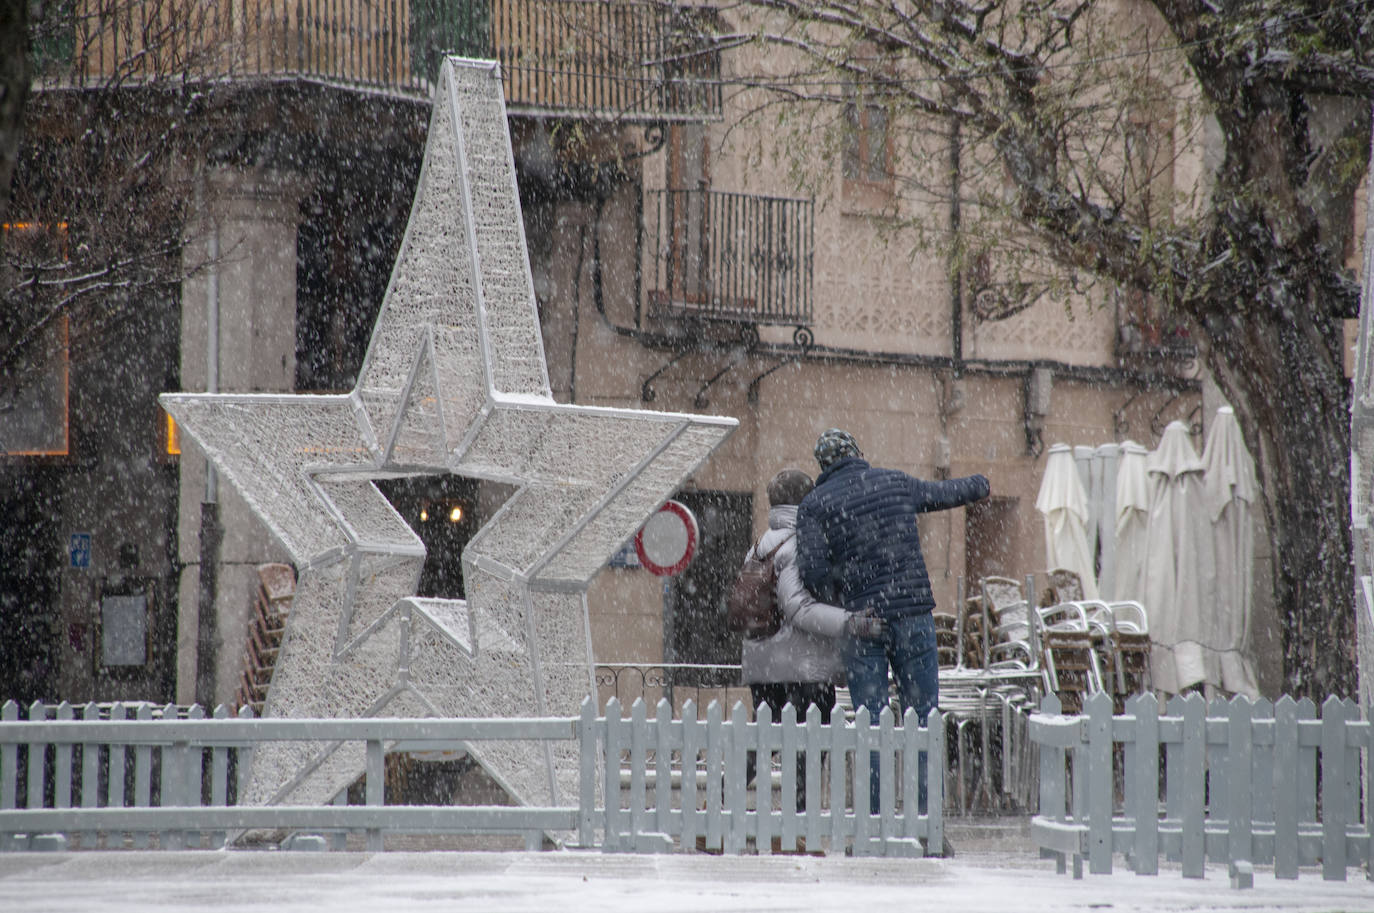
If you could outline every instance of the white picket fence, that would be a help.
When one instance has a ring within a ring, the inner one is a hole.
[[[1080,876],[1085,857],[1091,873],[1111,873],[1114,853],[1122,853],[1135,873],[1157,874],[1160,855],[1181,863],[1184,877],[1202,877],[1208,860],[1252,871],[1253,864],[1272,864],[1277,878],[1297,878],[1300,866],[1320,863],[1325,880],[1345,880],[1347,866],[1372,866],[1371,809],[1362,774],[1371,759],[1371,725],[1354,703],[1329,697],[1319,720],[1311,700],[1205,702],[1199,694],[1170,700],[1163,715],[1154,695],[1137,696],[1127,703],[1125,715],[1113,716],[1111,696],[1099,693],[1088,700],[1084,716],[1059,716],[1059,703],[1051,694],[1030,721],[1030,734],[1040,751],[1040,809],[1032,824],[1032,837],[1044,853],[1057,857],[1061,873],[1072,856],[1075,877]]]
[[[570,831],[577,825],[577,809],[492,806],[384,806],[384,754],[396,744],[448,749],[483,740],[576,740],[576,719],[254,719],[247,710],[235,718],[222,706],[208,719],[200,707],[105,705],[31,705],[27,720],[19,720],[18,706],[11,702],[0,708],[0,850],[33,848],[37,837],[80,835],[81,846],[149,847],[155,834],[157,848],[218,847],[246,831],[286,831],[337,835],[365,833],[368,849],[381,851],[383,833],[523,834],[527,848],[538,849],[545,834]],[[254,746],[267,741],[362,742],[366,745],[365,804],[321,806],[248,806],[234,804]]]
[[[751,722],[745,705],[736,702],[727,720],[714,700],[700,719],[693,701],[685,702],[680,719],[673,719],[671,705],[659,700],[652,720],[642,699],[633,703],[628,720],[614,698],[598,720],[584,704],[582,796],[589,796],[592,758],[620,758],[620,764],[604,763],[606,796],[618,793],[621,764],[628,768],[630,782],[619,806],[612,802],[602,810],[606,850],[647,852],[694,846],[731,853],[743,853],[751,842],[762,853],[775,844],[784,851],[848,848],[853,855],[921,855],[940,852],[943,844],[945,734],[939,711],[932,712],[925,727],[917,726],[914,711],[909,711],[899,727],[890,708],[884,708],[875,726],[865,708],[857,709],[853,723],[846,723],[838,712],[826,726],[814,705],[800,724],[786,707],[781,724],[772,722],[766,705]],[[781,782],[776,804],[770,786],[751,793],[746,784],[746,757],[753,750],[760,759],[760,783],[769,776],[770,756],[779,755]],[[922,754],[929,758],[927,814],[917,808],[919,764],[907,762]],[[879,813],[869,814],[870,756],[879,757]],[[805,765],[804,812],[786,798],[796,796],[797,755],[801,754]],[[598,749],[586,734],[595,727]],[[676,779],[678,789],[660,788]]]
[[[31,705],[25,720],[12,701],[0,709],[0,849],[24,849],[80,834],[80,846],[221,847],[245,831],[332,835],[363,833],[369,850],[382,850],[384,833],[520,834],[532,850],[551,836],[567,844],[613,852],[645,852],[703,848],[731,853],[802,849],[870,855],[911,855],[942,846],[944,732],[937,713],[928,728],[895,725],[889,709],[873,727],[862,709],[851,724],[838,715],[827,727],[814,709],[804,723],[770,724],[766,707],[755,722],[738,703],[727,721],[714,701],[700,720],[690,702],[676,720],[667,701],[658,702],[653,720],[638,700],[627,718],[613,699],[600,717],[589,698],[579,719],[394,719],[300,720],[233,717],[221,706],[210,719],[197,707]],[[578,805],[548,807],[383,805],[385,751],[401,748],[455,748],[490,740],[580,741]],[[365,805],[243,806],[234,803],[254,745],[269,741],[364,742],[366,747]],[[794,795],[798,752],[806,764],[805,812],[774,800],[769,756],[781,756],[781,796]],[[929,765],[929,814],[922,815],[903,798],[917,795],[917,765],[903,763],[922,751],[941,761]],[[868,814],[869,752],[880,757],[881,811]],[[759,790],[746,787],[746,758],[752,749],[763,759]]]

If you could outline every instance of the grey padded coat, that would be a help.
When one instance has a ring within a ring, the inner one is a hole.
[[[802,583],[796,561],[796,505],[771,506],[769,513],[769,529],[754,547],[761,558],[778,546],[774,559],[778,579],[777,593],[783,621],[779,631],[770,638],[744,638],[742,652],[743,680],[745,684],[791,682],[843,683],[845,666],[841,650],[845,621],[848,615],[845,609],[817,601]]]

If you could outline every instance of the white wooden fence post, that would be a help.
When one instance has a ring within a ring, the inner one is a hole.
[[[86,808],[96,808],[99,803],[99,791],[98,786],[100,745],[93,743],[83,743],[81,747],[81,807]],[[100,715],[98,706],[93,702],[88,702],[83,709],[81,715],[82,721],[98,721]],[[97,831],[87,831],[81,833],[81,843],[83,848],[95,848],[98,838]]]
[[[675,737],[675,732],[683,727],[673,724],[671,704],[665,698],[660,698],[656,705],[655,726],[656,749],[655,754],[655,789],[656,831],[663,836],[673,831],[672,788],[672,760],[675,748],[680,748],[680,739]],[[679,764],[684,784],[688,774],[685,756],[681,756]]]
[[[597,712],[592,696],[587,696],[581,704],[578,730],[579,744],[579,795],[578,840],[581,847],[587,850],[595,845],[596,772],[599,747]]]
[[[163,807],[187,805],[184,799],[185,747],[184,741],[165,745],[160,750],[161,757],[159,803]],[[185,847],[184,833],[176,829],[168,829],[159,833],[159,847],[163,849],[180,849]],[[159,723],[175,722],[178,716],[177,705],[169,703],[163,707]]]
[[[747,836],[748,820],[746,809],[747,794],[745,769],[748,748],[751,743],[747,710],[743,702],[737,701],[733,706],[726,739],[727,759],[724,766],[725,788],[725,803],[728,816],[726,823],[724,852],[737,855],[743,853]],[[759,763],[769,763],[767,759],[758,759]]]
[[[1297,780],[1300,787],[1298,812],[1300,823],[1316,824],[1317,794],[1319,781],[1317,766],[1318,749],[1315,745],[1300,749]],[[1316,723],[1318,719],[1316,705],[1312,698],[1304,697],[1298,701],[1297,714],[1300,731],[1302,721],[1310,721]]]
[[[1177,769],[1171,764],[1168,773],[1169,807],[1178,807],[1181,817],[1181,858],[1184,877],[1202,878],[1205,872],[1206,762],[1206,706],[1201,695],[1191,694],[1178,704],[1183,720],[1181,749]],[[1171,746],[1171,760],[1174,753]]]
[[[211,763],[210,804],[215,807],[228,806],[228,759],[229,749],[221,745],[217,745],[211,751]],[[215,831],[210,836],[210,846],[214,849],[220,849],[224,847],[227,835],[225,831]],[[213,718],[217,720],[226,720],[230,718],[230,711],[225,705],[221,704],[214,709]]]
[[[781,818],[780,847],[785,850],[795,849],[799,830],[799,819],[797,813],[798,780],[797,771],[799,758],[803,766],[803,773],[812,753],[808,744],[805,752],[799,751],[799,734],[803,733],[798,724],[797,715],[801,708],[795,708],[790,703],[783,709],[780,750],[781,765],[780,814]],[[803,776],[802,790],[803,796],[807,787]],[[816,705],[809,704],[808,709]]]
[[[1066,759],[1064,749],[1042,743],[1039,748],[1039,787],[1038,802],[1039,814],[1055,822],[1067,822],[1068,816],[1066,778]],[[1059,715],[1062,711],[1062,705],[1058,697],[1050,691],[1041,699],[1040,712],[1046,715]],[[1064,874],[1067,870],[1065,854],[1055,851],[1056,869],[1059,874]]]
[[[368,739],[366,742],[365,805],[379,807],[384,805],[385,791],[385,777],[384,746],[381,739]],[[380,828],[368,828],[366,832],[366,844],[369,852],[382,852],[384,848],[383,836]]]
[[[1134,805],[1135,835],[1132,863],[1137,874],[1155,876],[1158,872],[1159,838],[1158,826],[1159,736],[1158,701],[1154,695],[1149,693],[1133,697],[1125,709],[1135,717],[1134,751],[1130,757],[1134,764],[1125,771],[1126,782],[1131,783],[1129,794]]]
[[[927,752],[929,728],[922,730],[918,714],[913,708],[906,708],[902,722],[902,790],[904,826],[901,835],[905,839],[927,838],[927,853],[938,853],[940,849],[938,844],[932,847],[929,842],[927,829],[923,828],[919,805],[919,780],[920,760]],[[930,800],[928,787],[928,809]]]
[[[680,793],[682,828],[681,842],[684,849],[693,849],[697,836],[705,834],[702,824],[702,812],[698,810],[697,783],[698,756],[702,746],[702,729],[698,716],[698,706],[689,698],[683,705],[681,714],[682,740],[681,768],[682,774]]]
[[[761,854],[768,854],[772,832],[772,755],[774,747],[774,735],[790,704],[786,704],[779,720],[773,720],[771,709],[767,704],[760,704],[756,709],[754,738],[747,741],[755,747],[755,799],[754,832],[756,851]],[[741,775],[745,782],[747,798],[747,772]]]
[[[126,803],[125,786],[127,750],[124,744],[109,746],[108,761],[109,774],[107,784],[106,807],[124,807]],[[129,708],[125,704],[117,702],[110,708],[109,719],[113,721],[122,721],[127,717]]]
[[[1343,715],[1348,736],[1347,741],[1345,767],[1346,774],[1345,793],[1349,798],[1346,804],[1348,824],[1353,826],[1359,821],[1360,797],[1363,785],[1361,774],[1362,770],[1360,745],[1348,737],[1353,732],[1352,725],[1360,722],[1360,709],[1356,702],[1348,698],[1343,700]]]
[[[829,815],[831,852],[839,852],[843,850],[849,831],[846,796],[846,772],[853,731],[847,726],[842,714],[834,714],[830,729],[830,763],[829,792],[830,796]]]
[[[1098,692],[1087,699],[1088,726],[1087,731],[1087,794],[1089,871],[1094,874],[1108,874],[1112,872],[1113,832],[1113,707],[1112,698],[1104,692]]]
[[[54,750],[54,808],[64,809],[71,807],[72,791],[72,772],[73,750],[71,743],[58,743]],[[55,719],[65,721],[75,719],[75,708],[65,700],[58,705]]]
[[[233,798],[236,804],[241,804],[246,793],[247,785],[250,781],[254,752],[251,746],[235,749],[234,780]],[[251,706],[243,705],[237,711],[237,718],[243,720],[257,718]]]
[[[1252,823],[1261,823],[1266,826],[1274,822],[1273,758],[1273,731],[1274,709],[1272,702],[1261,697],[1251,703],[1252,752],[1251,778],[1252,798]]]
[[[1226,732],[1226,721],[1229,717],[1227,702],[1219,697],[1207,701],[1208,732],[1207,743],[1207,819],[1213,823],[1229,822],[1232,810],[1228,807],[1230,796],[1228,782],[1230,771],[1229,747],[1216,739],[1217,732]],[[1218,840],[1207,846],[1209,859],[1214,862],[1228,862],[1229,852],[1218,855],[1218,851],[1224,844]]]
[[[1226,756],[1227,762],[1226,800],[1228,828],[1226,862],[1230,863],[1241,861],[1253,862],[1252,800],[1251,791],[1253,731],[1251,717],[1251,705],[1247,697],[1237,696],[1226,706],[1228,711]]]
[[[16,809],[18,786],[18,746],[10,742],[0,746],[0,809]],[[7,722],[18,721],[19,704],[8,699],[0,708],[0,721]],[[12,833],[0,832],[0,851],[18,849],[18,838]]]
[[[885,705],[880,712],[878,723],[878,738],[880,763],[879,772],[879,808],[881,816],[879,822],[879,837],[884,847],[890,839],[898,837],[895,813],[896,798],[895,781],[895,765],[896,757],[894,737],[894,715],[890,705]]]
[[[202,805],[203,785],[203,748],[198,745],[193,747],[186,740],[179,743],[178,759],[180,766],[181,792],[178,803],[183,806],[198,806]],[[204,709],[199,704],[192,704],[188,709],[186,718],[196,720],[205,719]],[[191,839],[191,833],[184,830],[179,833],[184,843]],[[194,846],[200,847],[204,834],[196,833]]]
[[[1166,785],[1165,806],[1165,820],[1177,821],[1182,820],[1183,810],[1181,805],[1182,791],[1174,788],[1174,783],[1180,783],[1182,779],[1183,749],[1183,741],[1181,736],[1177,742],[1170,740],[1165,747],[1165,781]],[[1165,715],[1171,718],[1178,717],[1181,723],[1184,714],[1184,704],[1182,695],[1173,695],[1166,703]],[[1165,857],[1174,860],[1182,856],[1180,849],[1178,856],[1170,855]]]
[[[862,706],[856,709],[854,726],[855,746],[852,781],[854,814],[853,853],[855,857],[871,855],[869,840],[869,830],[872,812],[871,800],[872,744],[869,710]]]
[[[619,852],[626,849],[621,819],[620,755],[623,742],[622,731],[622,709],[618,698],[612,697],[605,705],[604,723],[603,788],[605,806],[603,852]]]
[[[945,792],[945,765],[946,753],[944,719],[938,708],[931,708],[923,734],[926,746],[927,796],[927,807],[924,832],[928,853],[944,853],[944,835],[943,831]],[[919,793],[908,793],[913,803],[918,801],[915,797]],[[1060,770],[1062,775],[1063,766],[1061,759]]]
[[[1344,703],[1333,694],[1322,704],[1321,721],[1321,797],[1322,819],[1322,870],[1324,880],[1346,880],[1346,830],[1349,796],[1345,795],[1347,754]]]
[[[724,851],[723,814],[724,794],[724,769],[728,735],[722,723],[723,709],[719,701],[713,700],[707,706],[707,738],[706,749],[707,765],[706,776],[707,804],[707,847]]]
[[[17,795],[17,764],[18,746],[13,743],[0,744],[0,809],[12,809],[16,807]],[[0,722],[12,722],[18,720],[18,705],[12,700],[7,700],[0,708]]]
[[[630,710],[630,734],[629,757],[630,776],[629,793],[629,850],[633,852],[643,851],[642,840],[648,829],[645,825],[646,805],[646,730],[647,708],[642,696],[633,701]]]
[[[134,771],[134,787],[133,806],[138,807],[149,807],[151,801],[152,746],[145,744],[137,744],[134,749],[135,764]],[[152,720],[152,709],[147,703],[138,705],[135,711],[135,719],[145,723]],[[134,848],[140,849],[148,847],[151,831],[138,831],[133,836]]]
[[[1284,695],[1274,707],[1275,730],[1272,778],[1267,785],[1274,793],[1275,860],[1275,877],[1281,879],[1296,879],[1299,874],[1298,820],[1299,794],[1304,786],[1299,782],[1294,782],[1293,773],[1299,770],[1298,706],[1291,696]]]
[[[821,836],[821,822],[823,787],[823,761],[825,753],[822,742],[822,714],[819,706],[813,703],[808,707],[805,719],[806,771],[807,775],[805,791],[806,802],[805,837],[809,850],[819,847]],[[830,725],[843,725],[843,714],[837,711],[832,713]],[[831,808],[833,812],[835,798],[831,796]],[[830,764],[836,763],[832,755]]]

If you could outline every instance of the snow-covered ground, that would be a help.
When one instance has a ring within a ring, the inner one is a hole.
[[[107,913],[170,910],[372,913],[396,911],[502,911],[543,913],[723,913],[918,911],[1049,913],[1068,910],[1155,911],[1374,911],[1374,886],[1352,867],[1347,882],[1324,882],[1318,870],[1305,870],[1298,881],[1278,881],[1264,868],[1256,870],[1253,890],[1232,890],[1225,867],[1209,867],[1204,880],[1186,880],[1172,867],[1155,876],[1137,876],[1127,871],[1075,880],[1055,873],[1053,863],[1018,854],[965,852],[950,860],[853,859],[840,857],[675,855],[669,856],[606,855],[595,852],[449,852],[323,853],[260,851],[81,851],[66,853],[9,853],[0,855],[0,911],[19,913]]]

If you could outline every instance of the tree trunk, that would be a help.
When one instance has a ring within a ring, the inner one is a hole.
[[[1237,413],[1260,475],[1274,564],[1274,594],[1282,627],[1284,692],[1320,701],[1330,694],[1355,695],[1355,618],[1351,607],[1354,581],[1351,559],[1348,383],[1344,376],[1338,321],[1324,316],[1329,311],[1309,293],[1306,301],[1272,301],[1212,336],[1209,364]]]

